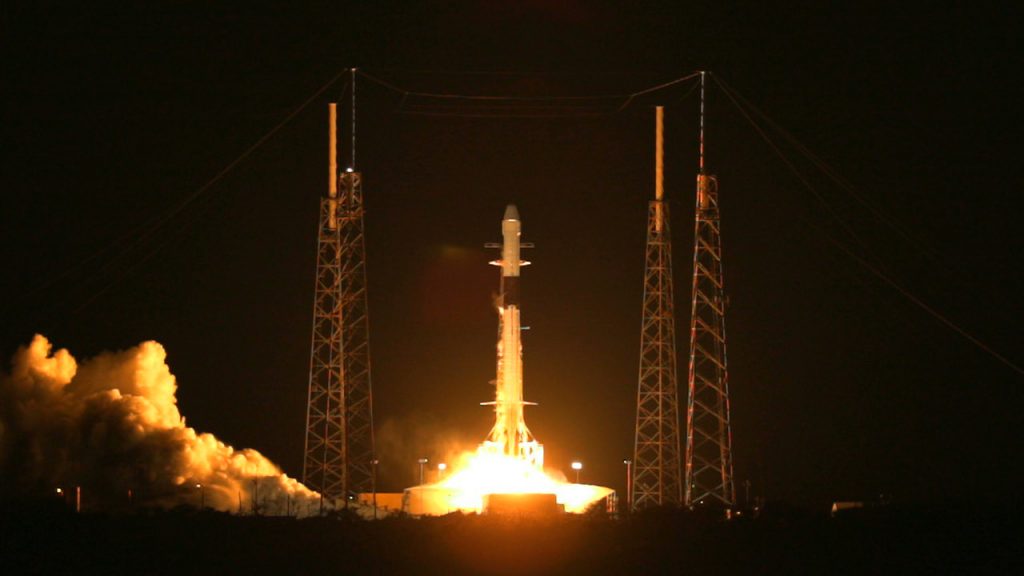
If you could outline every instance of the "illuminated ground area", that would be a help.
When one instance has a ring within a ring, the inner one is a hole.
[[[406,490],[405,511],[415,515],[441,515],[453,512],[482,513],[488,511],[488,496],[496,494],[543,494],[554,495],[557,503],[568,513],[582,513],[594,506],[603,506],[607,498],[615,492],[607,487],[571,483],[555,478],[555,474],[538,469],[529,462],[501,455],[481,452],[465,456],[457,471],[438,483],[413,487]]]

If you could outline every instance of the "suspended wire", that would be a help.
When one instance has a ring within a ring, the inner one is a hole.
[[[346,71],[342,71],[323,85],[278,123],[263,135],[209,180],[179,202],[168,211],[137,227],[110,245],[101,249],[88,258],[80,262],[60,276],[63,277],[126,241],[141,231],[145,230],[132,244],[124,248],[83,282],[90,283],[112,267],[121,258],[132,252],[135,248],[161,231],[170,221],[203,196],[236,167],[270,139],[341,78]],[[156,245],[141,258],[130,264],[120,274],[76,308],[76,312],[80,311],[118,284],[172,241],[168,239]],[[346,83],[342,93],[349,87]]]
[[[128,278],[137,270],[159,253],[163,249],[175,241],[180,238],[170,234],[164,234],[166,240],[156,245],[145,253],[139,258],[122,268],[119,274],[103,285],[100,289],[96,290],[89,294],[85,300],[73,309],[73,313],[79,313],[120,283]],[[175,231],[179,235],[190,227],[195,222],[195,218],[183,224],[181,228]],[[93,279],[85,280],[85,284],[91,283]],[[99,278],[98,274],[93,278]]]
[[[407,103],[401,108],[397,108],[396,112],[405,115],[468,118],[549,118],[607,117],[618,112],[617,108],[612,106],[539,106],[535,107],[521,106],[467,106],[456,107],[433,104]]]
[[[973,292],[978,292],[978,285],[971,281],[971,277],[957,273],[925,242],[905,228],[894,218],[886,213],[871,202],[848,180],[800,141],[792,134],[760,110],[741,94],[737,92],[722,79],[715,78],[727,87],[732,95],[778,133],[790,144],[841,189],[845,191],[883,223],[902,237],[933,265],[945,272],[952,281]],[[1005,304],[1009,303],[1004,296],[997,294],[985,294],[987,298],[996,298]]]
[[[648,94],[683,82],[697,77],[702,73],[698,71],[682,77],[639,91],[629,94],[630,97],[634,97]]]
[[[738,93],[729,86],[730,93],[743,103],[745,107],[752,111],[766,124],[777,132],[799,152],[805,156],[809,161],[838,186],[852,196],[859,203],[884,223],[938,264],[943,265],[936,254],[922,241],[903,227],[892,217],[880,209],[875,203],[871,202],[850,182],[840,174],[836,170],[807,147],[793,135],[769,117],[742,95]],[[724,80],[716,77],[716,81],[728,86]]]
[[[913,304],[964,338],[969,342],[1019,374],[1024,375],[1024,369],[1005,357],[951,320],[908,290],[879,268],[816,226],[814,226],[827,240],[873,275],[895,290]],[[712,75],[716,82],[737,109],[798,179],[817,199],[823,203],[828,211],[847,232],[865,248],[863,243],[847,224],[840,219],[838,215],[776,144],[767,135],[760,126],[746,111],[740,103],[737,95],[716,75]]]
[[[847,255],[867,270],[931,316],[969,341],[981,350],[987,353],[1019,374],[1024,375],[1024,369],[1002,355],[970,333],[965,330],[941,313],[923,301],[872,264],[845,246],[840,242],[832,238],[828,234],[824,234],[825,238]]]
[[[605,68],[587,70],[583,69],[576,71],[527,70],[519,69],[514,70],[508,69],[504,70],[494,69],[475,69],[469,70],[413,68],[379,67],[375,66],[374,71],[409,74],[436,76],[480,76],[503,77],[527,77],[531,78],[544,77],[564,78],[569,77],[581,77],[592,78],[596,76],[617,77],[623,76],[623,72],[611,71]]]
[[[408,114],[430,116],[453,116],[451,109],[436,105],[410,103],[409,98],[434,99],[465,102],[491,102],[491,106],[477,106],[473,111],[456,114],[464,117],[487,118],[510,118],[599,117],[623,110],[635,97],[652,93],[697,77],[695,73],[635,92],[622,95],[536,97],[526,96],[480,96],[407,90],[356,68],[349,68],[339,72],[210,179],[168,210],[141,223],[111,243],[69,267],[63,272],[38,287],[37,291],[47,288],[110,253],[116,251],[107,261],[93,271],[81,284],[88,285],[112,272],[118,263],[159,234],[164,240],[156,244],[91,295],[75,311],[82,310],[129,276],[174,240],[163,232],[169,222],[179,217],[186,209],[205,196],[211,189],[346,74],[351,74],[342,91],[341,100],[347,90],[351,89],[351,115],[352,129],[351,160],[353,169],[356,161],[356,120],[355,79],[357,74],[386,88],[402,94],[398,110]],[[186,222],[178,232],[191,226],[193,222]],[[561,106],[545,105],[546,102],[560,102]],[[513,106],[503,106],[499,102],[515,102]],[[608,104],[599,104],[603,100],[616,100]],[[596,104],[579,105],[587,100]],[[613,107],[621,99],[623,104]]]
[[[819,201],[836,223],[844,229],[857,243],[866,248],[866,244],[860,237],[842,218],[837,212],[811,183],[801,171],[796,167],[758,123],[752,118],[735,97],[730,89],[725,86],[716,75],[712,74],[712,77],[741,114],[751,125],[754,129],[769,146],[809,192]]]
[[[152,217],[41,285],[36,290],[45,289],[136,237],[133,242],[115,255],[83,282],[88,284],[112,268],[115,263],[161,231],[166,225],[203,196],[235,168],[276,134],[348,72],[352,76],[343,88],[342,97],[351,86],[352,141],[351,160],[355,168],[355,78],[357,74],[402,96],[397,108],[404,113],[432,116],[458,116],[481,118],[508,118],[599,117],[623,111],[638,97],[653,93],[695,78],[702,73],[697,72],[628,94],[588,96],[551,96],[547,97],[480,95],[428,92],[408,90],[356,68],[339,72],[210,179],[161,215]],[[821,203],[840,226],[863,248],[864,243],[751,115],[749,109],[784,138],[834,182],[849,193],[877,217],[919,248],[933,256],[919,241],[866,199],[831,167],[716,75],[711,74],[715,81],[741,114],[803,185]],[[875,276],[924,311],[983,351],[1023,376],[1024,369],[1000,354],[906,289],[879,268],[824,232],[826,239]],[[163,235],[167,240],[157,244],[92,295],[75,310],[79,312],[125,279],[172,242],[168,235]],[[409,104],[409,97],[462,102],[490,102],[491,106],[478,106],[474,112],[454,113],[440,105]],[[596,105],[580,106],[582,102],[603,101],[622,101],[618,107]],[[184,223],[179,232],[192,225],[195,220]],[[501,106],[500,102],[516,103],[512,106]],[[697,88],[694,84],[683,99]],[[557,106],[542,103],[562,103]]]
[[[694,92],[698,90],[700,86],[699,83],[694,83],[677,101],[684,101],[690,97]]]
[[[469,107],[463,107],[454,112],[450,106],[434,103],[419,103],[405,101],[401,113],[416,115],[497,118],[505,117],[512,118],[545,118],[605,116],[615,111],[610,106],[601,104],[572,105],[560,104],[555,105],[549,104],[530,102],[507,105],[490,101],[479,103]]]
[[[626,95],[626,100],[620,108],[619,111],[624,110],[632,101],[635,97],[645,95],[680,83],[694,78],[700,75],[700,72],[698,71],[665,83],[658,85],[636,92]]]
[[[741,94],[729,87],[733,95],[770,127],[780,134],[785,140],[808,159],[812,164],[841,189],[845,191],[879,220],[902,237],[933,265],[945,272],[947,277],[961,286],[976,293],[979,291],[977,283],[971,281],[972,277],[960,274],[943,261],[940,255],[924,241],[909,231],[894,218],[882,210],[874,203],[868,200],[857,187],[811,150],[791,133],[765,114]],[[1004,295],[988,293],[985,298],[995,298],[1004,304],[1009,304]],[[726,81],[719,79],[722,83]]]
[[[360,69],[358,73],[362,76],[382,86],[401,94],[430,98],[458,100],[502,100],[525,101],[562,101],[608,99],[617,99],[627,97],[631,94],[584,95],[568,96],[524,96],[502,95],[473,95],[454,93],[426,92],[406,89],[372,75]]]
[[[406,109],[401,113],[416,116],[441,117],[476,118],[485,119],[507,118],[512,119],[544,119],[567,118],[596,118],[608,116],[610,113],[602,112],[589,113],[585,112],[561,113],[522,113],[518,112],[512,113],[456,113],[445,111],[430,111],[426,110]]]
[[[368,73],[363,70],[359,70],[360,75],[384,87],[404,95],[409,95],[411,92],[389,82]]]
[[[660,91],[697,77],[699,72],[694,73],[631,93],[620,94],[553,96],[476,95],[419,91],[407,89],[359,69],[358,74],[377,84],[401,95],[401,100],[396,110],[403,113],[438,116],[478,117],[482,118],[501,117],[537,117],[542,118],[610,115],[624,111],[637,97]],[[417,104],[409,99],[438,100],[444,102],[457,102],[464,106],[473,106],[471,111],[455,109],[449,104],[441,105]],[[519,109],[525,106],[558,110],[565,109],[569,112],[550,112],[546,114],[524,113]],[[608,108],[601,112],[578,113],[578,108]],[[579,103],[607,101],[607,105],[595,104],[579,106]],[[497,114],[491,110],[505,110],[508,114]],[[477,103],[491,103],[490,109],[482,112],[487,106]]]

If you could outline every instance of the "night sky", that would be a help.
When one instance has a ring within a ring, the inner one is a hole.
[[[164,2],[66,8],[46,3],[10,3],[2,9],[3,76],[0,317],[0,352],[7,358],[38,331],[79,358],[153,339],[165,345],[187,423],[239,447],[257,448],[294,476],[301,476],[319,198],[327,187],[327,102],[345,95],[343,77],[213,185],[202,188],[341,70],[353,66],[408,91],[533,96],[628,94],[703,69],[709,69],[852,185],[839,187],[777,130],[768,134],[813,190],[808,190],[713,81],[708,89],[708,167],[720,182],[735,466],[738,485],[749,478],[753,495],[808,504],[889,494],[896,500],[1020,500],[1024,376],[930,315],[848,254],[848,250],[1016,366],[1024,365],[1022,233],[1021,15],[1018,8],[906,3],[869,8],[826,9],[817,2],[741,6],[699,1],[623,9],[607,3],[480,1],[353,8],[327,2],[255,8],[248,3]],[[546,448],[548,465],[568,472],[571,459],[584,461],[583,480],[625,489],[624,459],[632,453],[638,361],[646,203],[653,194],[653,103],[666,105],[666,189],[672,207],[681,384],[685,385],[696,165],[697,101],[689,81],[599,117],[477,118],[457,105],[442,116],[414,114],[398,93],[362,77],[357,82],[357,166],[364,178],[374,396],[383,490],[412,485],[420,455],[436,461],[450,442],[477,443],[487,434],[493,416],[477,403],[491,399],[497,317],[491,306],[499,275],[483,243],[498,241],[504,205],[518,204],[532,265],[523,272],[524,361],[528,424]]]

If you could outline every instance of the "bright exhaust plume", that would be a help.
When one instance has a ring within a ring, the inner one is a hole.
[[[482,450],[474,454],[467,454],[456,472],[426,489],[446,494],[449,511],[482,512],[486,504],[486,497],[491,494],[554,494],[558,504],[564,506],[566,512],[581,513],[613,492],[609,487],[568,483],[560,474],[539,469],[528,460],[490,453]]]

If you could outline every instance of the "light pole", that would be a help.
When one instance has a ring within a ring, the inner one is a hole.
[[[422,486],[424,483],[424,467],[428,462],[428,458],[421,458],[417,460],[419,467],[419,484]]]
[[[632,512],[632,476],[631,474],[632,460],[626,459],[622,461],[626,466],[626,508],[627,512]]]
[[[377,473],[377,467],[379,463],[378,459],[371,460],[372,470],[371,488],[372,490],[372,500],[374,512],[374,519],[377,520],[377,491],[376,487]]]
[[[442,462],[438,464],[437,469],[437,482],[440,482],[443,478],[444,473],[447,468],[447,464]]]
[[[194,486],[200,491],[200,510],[203,510],[205,507],[205,491],[201,483],[198,483]]]
[[[583,464],[578,461],[574,461],[571,463],[571,467],[576,473],[576,483],[579,484],[580,478],[580,472],[583,468]]]
[[[417,461],[419,465],[419,483],[420,503],[421,507],[420,512],[421,516],[424,512],[424,492],[423,488],[424,480],[424,467],[428,460],[427,458],[421,458]]]

